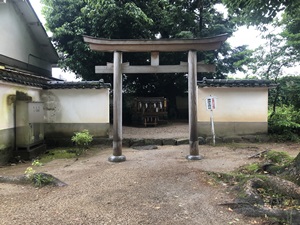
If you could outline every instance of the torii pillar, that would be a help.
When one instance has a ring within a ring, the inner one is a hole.
[[[122,99],[122,71],[121,67],[122,59],[122,52],[116,51],[115,50],[114,55],[113,82],[114,86],[113,93],[113,109],[114,107],[113,116],[113,155],[109,157],[109,161],[114,162],[121,162],[126,160],[126,158],[122,153]]]
[[[114,52],[114,64],[109,63],[105,66],[96,66],[95,71],[98,73],[113,73],[114,79],[114,95],[113,104],[114,108],[113,117],[113,155],[108,158],[109,162],[118,162],[125,161],[126,157],[122,153],[122,73],[128,74],[133,73],[137,74],[152,73],[188,73],[188,91],[189,113],[189,139],[190,153],[186,158],[189,160],[199,160],[202,158],[199,154],[198,143],[197,116],[197,72],[214,72],[216,68],[212,65],[208,65],[197,63],[197,51],[206,51],[218,49],[228,36],[226,33],[215,37],[199,39],[169,39],[163,40],[159,39],[155,40],[118,40],[100,39],[92,37],[84,36],[84,41],[89,44],[91,50],[107,52]],[[151,52],[151,66],[130,66],[129,63],[122,63],[122,52]],[[186,50],[188,53],[188,63],[180,63],[180,65],[159,65],[159,52],[181,52]]]
[[[190,160],[199,160],[202,158],[199,154],[198,144],[199,142],[198,138],[197,121],[197,102],[198,104],[197,97],[197,66],[196,68],[197,62],[197,52],[195,51],[189,51],[188,54],[188,94],[189,124],[189,139],[190,153],[186,158]]]

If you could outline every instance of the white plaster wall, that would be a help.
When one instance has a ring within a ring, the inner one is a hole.
[[[7,3],[0,5],[0,26],[1,30],[0,41],[0,54],[20,61],[32,65],[49,70],[51,70],[51,65],[45,61],[41,60],[43,58],[43,54],[40,50],[41,46],[38,46],[38,42],[35,42],[34,38],[30,33],[28,28],[21,16],[19,12],[15,8],[13,2],[8,0]]]
[[[213,111],[214,121],[217,122],[267,122],[268,114],[268,88],[246,88],[242,87],[232,88],[220,88],[211,87],[207,88],[198,88],[198,122],[210,122],[210,111],[207,111],[205,102],[206,98],[211,95],[217,97],[217,104],[216,110]]]
[[[53,89],[51,90],[44,91],[43,98],[45,104],[47,115],[47,122],[50,123],[109,123],[109,89]]]
[[[7,83],[0,82],[0,116],[0,130],[4,129],[13,128],[14,126],[14,109],[13,98],[9,97],[10,96],[16,95],[16,92],[19,91],[24,93],[31,97],[33,101],[40,101],[40,95],[41,89],[36,88],[32,88],[20,85],[16,85]]]

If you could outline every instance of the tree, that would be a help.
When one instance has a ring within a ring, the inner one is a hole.
[[[274,22],[273,29],[265,32],[262,36],[266,41],[266,43],[255,50],[252,56],[252,59],[248,66],[249,71],[247,76],[253,76],[253,74],[257,77],[264,79],[272,80],[278,85],[278,79],[284,75],[284,70],[295,65],[299,60],[298,56],[294,54],[294,49],[288,45],[286,41],[276,29],[278,28]],[[280,86],[276,86],[278,88],[270,90],[269,104],[272,105],[272,111],[271,117],[275,113],[278,103],[280,96]]]
[[[287,44],[294,48],[294,50],[296,50],[298,55],[300,55],[300,6],[299,6],[292,11],[293,12],[283,14],[283,18],[282,18],[281,22],[285,29],[284,30],[282,34],[287,40]]]
[[[279,77],[283,75],[283,69],[297,65],[300,58],[300,19],[299,15],[300,9],[300,2],[296,0],[284,1],[273,0],[265,2],[266,1],[252,0],[223,0],[232,15],[240,24],[255,25],[262,28],[265,34],[262,36],[267,42],[267,44],[256,49],[253,56],[253,60],[249,67],[252,73],[261,78],[268,79],[272,79],[276,84]],[[279,85],[271,98],[273,106],[273,115],[275,111],[279,96]],[[282,13],[282,19],[277,16]],[[268,28],[263,25],[268,24]]]
[[[299,111],[300,109],[300,77],[298,76],[286,76],[279,79],[278,82],[280,85],[280,101],[279,103],[283,105],[288,105],[293,106],[295,110]],[[299,118],[299,122],[300,124],[300,120]]]
[[[215,5],[221,2],[221,0],[191,0],[185,1],[177,0],[54,0],[41,0],[45,5],[43,12],[47,21],[46,26],[53,34],[53,41],[61,56],[59,61],[60,67],[74,72],[85,80],[95,80],[102,79],[113,84],[111,75],[95,74],[94,69],[96,65],[104,65],[108,62],[112,62],[112,54],[91,51],[83,41],[82,35],[86,35],[111,39],[141,39],[172,38],[195,38],[211,36],[227,33],[231,35],[235,28],[235,24],[221,13],[216,10]],[[144,76],[124,74],[123,87],[124,92],[136,96],[163,96],[168,99],[170,108],[176,109],[176,96],[183,96],[187,90],[187,77],[183,74],[176,74],[155,74]],[[233,49],[226,42],[219,50],[206,53],[198,52],[198,61],[217,65],[217,72],[209,74],[198,74],[198,79],[206,78],[225,78],[228,73],[233,73],[237,70],[242,70],[242,66],[251,52],[247,51],[245,46]],[[180,53],[160,53],[160,65],[176,65],[183,61],[187,61],[187,52]],[[150,63],[150,53],[123,53],[123,62],[129,62],[133,65],[146,65]]]
[[[266,41],[266,43],[254,50],[254,54],[252,56],[253,60],[249,66],[249,69],[251,69],[251,74],[255,74],[259,77],[264,79],[277,81],[278,77],[282,76],[282,69],[287,68],[293,66],[297,62],[297,58],[294,56],[293,51],[289,46],[285,44],[285,40],[277,33],[273,30],[267,32],[267,34],[262,36]]]
[[[273,111],[269,120],[269,128],[274,132],[278,134],[284,135],[290,139],[287,140],[299,139],[300,117],[296,107],[298,107],[298,100],[287,99],[282,92],[286,92],[288,97],[298,98],[297,90],[298,88],[297,79],[291,78],[279,78],[282,74],[282,68],[292,66],[299,61],[300,45],[300,28],[299,16],[300,8],[300,2],[297,0],[281,1],[277,0],[264,1],[256,0],[222,0],[229,9],[229,13],[241,24],[256,25],[264,31],[267,31],[265,24],[272,24],[281,25],[283,30],[281,34],[269,32],[264,37],[268,42],[268,47],[261,47],[255,51],[253,61],[250,67],[254,74],[266,79],[272,79],[276,82],[284,84],[282,88],[278,85],[273,98]],[[279,218],[285,220],[290,216],[293,220],[291,224],[299,224],[300,215],[297,210],[293,210],[289,211],[273,209],[269,207],[261,207],[261,198],[258,193],[262,189],[275,191],[275,195],[287,195],[290,199],[294,198],[298,200],[300,191],[299,183],[300,153],[293,161],[286,165],[277,168],[276,172],[270,173],[277,176],[269,176],[263,179],[257,177],[247,181],[242,190],[243,199],[238,199],[237,202],[244,202],[241,205],[237,204],[237,208],[243,213],[247,215],[265,215]],[[274,20],[277,15],[282,12],[284,17],[279,23]],[[269,173],[270,171],[263,169],[271,165],[264,165],[261,170]],[[282,103],[282,107],[276,112],[276,106]],[[295,88],[297,92],[292,91],[290,87]]]
[[[230,18],[224,18],[222,14],[216,11],[213,4],[220,3],[220,0],[211,1],[205,0],[190,1],[140,0],[128,1],[130,0],[108,0],[104,1],[90,0],[41,0],[45,5],[43,12],[47,21],[46,26],[53,34],[53,40],[57,49],[61,54],[60,63],[61,67],[71,70],[80,76],[87,80],[100,78],[104,75],[94,75],[94,65],[100,65],[112,60],[111,54],[93,52],[89,50],[87,45],[82,40],[82,35],[88,35],[101,38],[124,39],[145,39],[166,38],[190,38],[212,36],[224,33],[232,34],[235,24],[230,21]],[[227,55],[225,65],[231,65],[231,71],[240,68],[233,66],[236,55],[243,56],[239,52],[244,50],[243,48],[232,50],[228,45],[217,53],[207,55],[199,54],[199,60],[203,60],[213,62],[218,61],[219,65],[222,65],[222,55]],[[139,86],[128,88],[133,92],[142,92],[144,90],[152,92],[151,83],[156,87],[160,82],[161,79],[156,77],[150,78],[142,78],[135,76],[131,76],[125,79],[125,87],[129,86],[133,82],[144,84],[140,89]],[[124,62],[129,61],[133,64],[147,64],[150,58],[150,54],[124,53],[123,58]],[[177,54],[165,53],[160,56],[161,64],[176,64],[180,61],[186,61],[186,53]],[[222,77],[226,76],[226,73],[214,75],[215,76]],[[180,82],[176,82],[177,84],[185,81],[180,74]],[[231,52],[233,59],[227,54]],[[112,76],[105,76],[105,80]],[[161,88],[157,87],[155,91]]]
[[[283,0],[285,1],[277,0],[264,1],[256,0],[223,0],[223,2],[229,10],[229,14],[233,16],[235,22],[241,25],[252,25],[257,26],[266,32],[267,27],[264,25],[273,23],[275,18],[282,17],[280,24],[276,24],[282,26],[283,31],[282,36],[286,38],[288,42],[287,43],[296,50],[295,54],[300,54],[300,15],[299,17],[300,9],[300,1],[296,0]]]
[[[300,8],[300,2],[297,0],[271,0],[267,1],[255,0],[223,0],[222,2],[225,4],[229,11],[229,14],[233,16],[239,24],[258,25],[271,23],[276,16],[280,13],[284,12],[288,14],[294,14],[296,10]]]

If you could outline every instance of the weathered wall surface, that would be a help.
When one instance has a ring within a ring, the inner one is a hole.
[[[268,127],[267,123],[268,113],[268,88],[247,88],[243,87],[225,88],[210,87],[208,88],[198,88],[198,132],[200,136],[204,136],[211,135],[210,116],[210,111],[206,110],[206,98],[210,96],[210,95],[216,97],[217,101],[216,108],[213,112],[213,114],[215,125],[215,130],[216,136],[246,135],[249,134],[262,134],[267,133]]]
[[[43,100],[45,104],[46,119],[47,123],[45,125],[45,136],[48,142],[57,138],[71,138],[75,133],[84,129],[88,129],[93,136],[98,137],[107,137],[109,133],[109,89],[54,89],[43,91]]]
[[[0,82],[0,148],[0,164],[5,164],[13,154],[15,147],[15,141],[17,142],[17,146],[30,144],[32,140],[41,140],[45,137],[47,143],[54,143],[56,139],[65,138],[70,141],[71,136],[76,132],[87,128],[94,137],[107,137],[109,134],[109,89],[65,89],[43,90],[36,88],[27,87],[20,85]],[[29,124],[27,107],[19,107],[17,106],[23,106],[32,101],[35,102],[44,102],[45,124]],[[19,111],[22,108],[23,112]],[[15,105],[17,110],[15,111]]]
[[[0,46],[0,54],[5,56],[22,62],[28,64],[51,71],[51,64],[45,61],[44,58],[45,57],[41,50],[44,46],[39,46],[30,32],[28,28],[29,24],[25,23],[23,18],[18,10],[14,5],[12,1],[8,1],[4,4],[1,4],[0,11],[0,26],[1,28],[0,43],[2,43]]]
[[[20,96],[25,96],[33,101],[40,101],[40,89],[27,87],[21,85],[17,85],[5,83],[0,82],[0,105],[1,103],[0,112],[0,164],[4,163],[12,156],[14,147],[15,140],[15,136],[14,107],[15,102],[17,98],[17,92],[22,94]],[[25,124],[20,123],[17,129],[22,129],[22,127],[25,127]]]

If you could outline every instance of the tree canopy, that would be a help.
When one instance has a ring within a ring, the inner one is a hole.
[[[284,12],[287,14],[294,14],[300,6],[300,2],[297,0],[271,0],[267,1],[255,0],[223,0],[223,2],[229,10],[229,14],[236,18],[236,22],[239,22],[240,24],[257,25],[271,23],[273,20],[279,13]]]
[[[299,56],[300,54],[300,2],[298,5],[292,12],[283,14],[283,18],[282,18],[281,22],[285,28],[282,34],[282,36],[286,38],[287,39],[287,43],[290,47],[291,45],[297,52]]]
[[[257,26],[261,28],[265,31],[266,29],[265,24],[269,24],[273,23],[275,19],[280,20],[276,25],[282,27],[283,31],[281,35],[286,39],[288,45],[294,48],[296,54],[300,54],[300,0],[272,0],[268,1],[254,0],[223,0],[223,2],[229,10],[229,14],[233,17],[233,19],[237,24],[241,24],[252,25]]]
[[[225,17],[222,13],[216,10],[215,5],[221,3],[221,0],[190,0],[186,1],[176,0],[93,0],[41,0],[44,5],[43,12],[46,19],[46,26],[53,34],[53,41],[60,54],[60,66],[74,72],[85,80],[96,80],[104,77],[106,82],[111,82],[111,75],[95,74],[94,69],[95,65],[102,65],[112,61],[112,53],[92,52],[83,41],[82,34],[101,38],[120,39],[144,39],[167,38],[195,38],[211,36],[225,33],[232,34],[236,27],[229,17]],[[168,92],[174,95],[182,93],[187,89],[187,79],[183,74],[152,76],[144,76],[132,75],[128,76],[124,75],[124,84],[126,91],[139,94],[149,94],[164,95]],[[226,42],[220,50],[207,53],[198,53],[198,60],[217,64],[217,72],[213,74],[205,74],[205,76],[224,78],[229,73],[233,73],[237,70],[242,70],[241,66],[249,54],[244,45],[233,50]],[[136,65],[149,64],[150,54],[146,53],[123,53],[123,61]],[[181,61],[187,61],[187,53],[161,53],[160,58],[160,64],[177,64]]]

